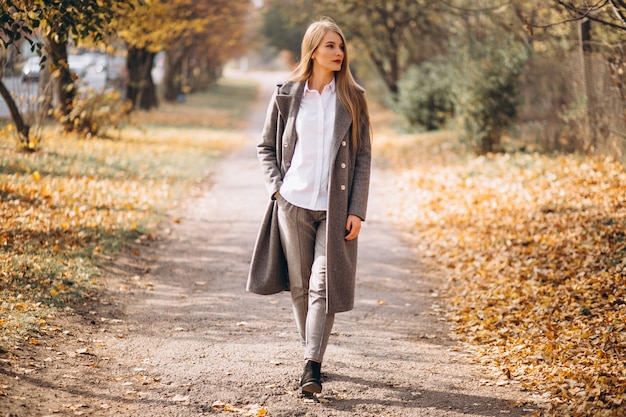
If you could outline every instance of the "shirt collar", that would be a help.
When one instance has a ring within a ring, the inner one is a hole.
[[[324,87],[322,92],[317,92],[320,93],[320,94],[328,88],[328,90],[329,88],[331,93],[334,93],[336,89],[336,85],[334,77],[329,84],[328,84]],[[309,88],[308,79],[305,84],[304,91],[305,93],[315,91],[317,90],[312,90]]]

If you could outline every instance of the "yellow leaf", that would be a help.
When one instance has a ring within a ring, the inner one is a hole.
[[[23,311],[27,311],[28,309],[27,305],[25,303],[22,302],[15,304],[13,307],[14,310]]]
[[[41,176],[39,172],[40,171],[35,171],[32,175],[32,176],[35,181],[39,181],[41,180]]]

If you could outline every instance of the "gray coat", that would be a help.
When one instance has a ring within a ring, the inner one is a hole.
[[[353,214],[365,220],[369,187],[371,155],[369,120],[364,116],[360,146],[356,150],[351,141],[351,128],[352,122],[349,112],[337,98],[334,132],[332,146],[327,218],[327,313],[335,313],[352,310],[354,301],[358,238],[351,241],[345,241],[345,228],[348,215]],[[265,179],[265,185],[270,196],[280,189],[284,175],[289,168],[297,139],[295,122],[303,94],[305,82],[289,82],[278,86],[269,106],[261,140],[257,147],[257,153]],[[287,267],[280,240],[277,221],[277,202],[270,199],[257,239],[251,262],[247,285],[247,291],[259,294],[272,294],[289,289]]]

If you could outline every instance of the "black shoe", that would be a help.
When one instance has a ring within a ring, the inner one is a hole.
[[[304,370],[301,380],[300,384],[302,393],[307,394],[319,393],[322,391],[321,376],[321,363],[313,361],[307,361]]]

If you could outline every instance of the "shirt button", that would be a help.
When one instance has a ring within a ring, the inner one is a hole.
[[[341,163],[341,168],[346,168],[346,164],[345,163]]]
[[[341,187],[340,187],[342,191],[346,189],[346,186],[345,185],[341,185]]]
[[[345,147],[347,144],[347,142],[346,141],[342,141],[341,145]]]

